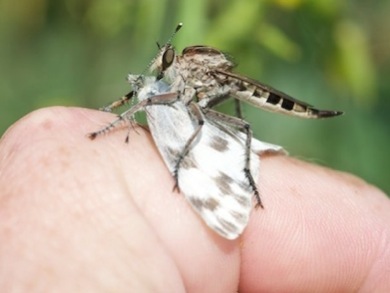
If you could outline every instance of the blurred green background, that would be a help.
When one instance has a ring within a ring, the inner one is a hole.
[[[178,22],[182,21],[185,25],[172,42],[179,51],[188,45],[205,44],[216,47],[230,54],[238,64],[236,71],[261,81],[319,108],[345,111],[346,115],[328,120],[304,120],[265,112],[249,107],[244,108],[244,116],[251,123],[257,138],[282,145],[294,156],[355,174],[390,193],[389,159],[390,87],[390,35],[388,31],[390,24],[390,1],[289,0],[247,1],[197,0],[144,0],[140,1],[122,0],[69,0],[65,1],[25,0],[0,0],[0,134],[25,114],[38,108],[59,105],[99,108],[130,90],[124,79],[128,73],[141,73],[157,51],[156,40],[164,44]],[[221,110],[232,113],[232,104],[227,103]]]

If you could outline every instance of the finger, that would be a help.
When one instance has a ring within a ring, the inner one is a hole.
[[[380,266],[382,271],[388,269],[390,264],[388,252],[385,263],[383,257],[389,246],[390,233],[388,224],[390,220],[390,202],[384,194],[361,180],[349,175],[306,163],[287,157],[273,157],[262,159],[260,184],[259,189],[263,197],[265,209],[253,212],[249,226],[242,241],[242,269],[240,287],[240,292],[336,292],[355,291],[362,287],[377,284],[383,273],[378,273],[377,263],[388,264]]]
[[[121,168],[124,178],[124,182],[128,183],[128,189],[140,209],[174,260],[182,276],[186,289],[195,292],[226,292],[234,290],[238,285],[240,259],[238,241],[232,242],[222,238],[209,229],[192,209],[186,201],[184,195],[173,191],[174,180],[162,160],[150,134],[141,129],[131,133],[129,143],[125,150],[130,153],[131,160],[121,159],[122,164]],[[104,137],[104,141],[99,148],[99,152],[112,152],[112,148]],[[118,132],[114,135],[120,137],[116,143],[123,144],[123,132]],[[113,139],[107,136],[108,140]]]
[[[106,288],[113,285],[117,289],[129,287],[142,289],[142,284],[178,293],[184,289],[230,290],[237,287],[239,272],[239,251],[236,243],[224,240],[210,232],[189,207],[180,194],[172,194],[172,178],[162,162],[149,135],[139,128],[135,134],[132,130],[129,143],[123,143],[128,129],[116,131],[91,142],[85,135],[112,120],[112,115],[78,109],[50,108],[33,113],[18,123],[5,135],[1,149],[2,156],[9,164],[3,165],[1,187],[8,186],[5,197],[12,198],[11,204],[2,206],[3,215],[8,215],[7,221],[1,221],[3,240],[7,230],[10,236],[4,244],[4,260],[14,265],[8,271],[10,283],[16,279],[23,279],[22,284],[39,280],[48,287],[57,288],[65,284],[79,288]],[[48,269],[52,272],[48,281],[45,274]],[[135,281],[140,287],[131,287]],[[28,260],[27,254],[33,257]]]

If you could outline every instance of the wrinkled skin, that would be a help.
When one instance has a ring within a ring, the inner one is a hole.
[[[138,127],[130,133],[130,143],[123,143],[128,129],[116,131],[91,141],[85,136],[113,119],[112,114],[82,109],[57,108],[41,109],[21,119],[8,130],[0,142],[0,292],[108,292],[367,292],[390,292],[390,201],[381,191],[353,176],[283,156],[262,157],[259,189],[266,209],[253,210],[248,228],[238,241],[229,241],[213,233],[191,209],[182,195],[172,192],[173,180],[164,165],[148,132]]]

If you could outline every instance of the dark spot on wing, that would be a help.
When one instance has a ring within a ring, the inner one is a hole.
[[[220,204],[218,200],[217,202],[217,200],[213,198],[211,198],[207,199],[204,203],[204,208],[208,209],[208,210],[212,211],[216,210],[219,206]]]
[[[228,150],[228,141],[225,139],[219,136],[213,136],[211,139],[210,146],[216,150],[220,152],[224,152],[224,151]]]
[[[208,198],[207,200],[203,200],[198,198],[190,198],[190,201],[193,206],[198,210],[200,211],[204,210],[215,211],[220,205],[219,201],[213,198]]]
[[[233,181],[233,179],[229,176],[222,172],[220,172],[220,173],[215,179],[216,184],[221,191],[224,195],[232,195],[233,192],[230,185]]]
[[[234,224],[223,219],[219,217],[217,219],[218,221],[221,225],[224,231],[227,231],[229,233],[237,233],[237,228]]]
[[[247,221],[247,219],[243,214],[233,211],[230,212],[231,214],[237,222],[241,224],[245,224]]]
[[[193,168],[197,168],[198,166],[191,152],[185,156],[181,162],[180,167],[180,168],[187,169]]]
[[[229,183],[233,182],[233,179],[229,176],[223,172],[220,172],[220,173],[219,177],[225,181],[225,182]]]
[[[203,206],[203,201],[197,198],[190,198],[190,201],[193,206],[198,210],[202,210]]]
[[[169,147],[167,147],[167,153],[168,153],[172,156],[170,157],[177,158],[180,156],[180,151],[176,149]]]
[[[244,195],[240,194],[236,194],[235,197],[236,201],[242,206],[246,207],[251,205],[251,200],[247,200],[249,199]]]
[[[227,235],[226,231],[222,230],[220,227],[216,226],[213,225],[213,229],[218,233],[221,235],[226,236],[227,236]]]

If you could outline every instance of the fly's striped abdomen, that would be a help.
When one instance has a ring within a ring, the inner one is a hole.
[[[325,118],[337,116],[343,114],[343,112],[330,110],[319,110],[308,104],[293,98],[282,92],[243,76],[237,75],[233,73],[220,70],[216,70],[213,74],[222,86],[226,86],[231,88],[230,95],[237,99],[248,103],[256,107],[273,112],[277,112],[289,115],[305,118]]]

